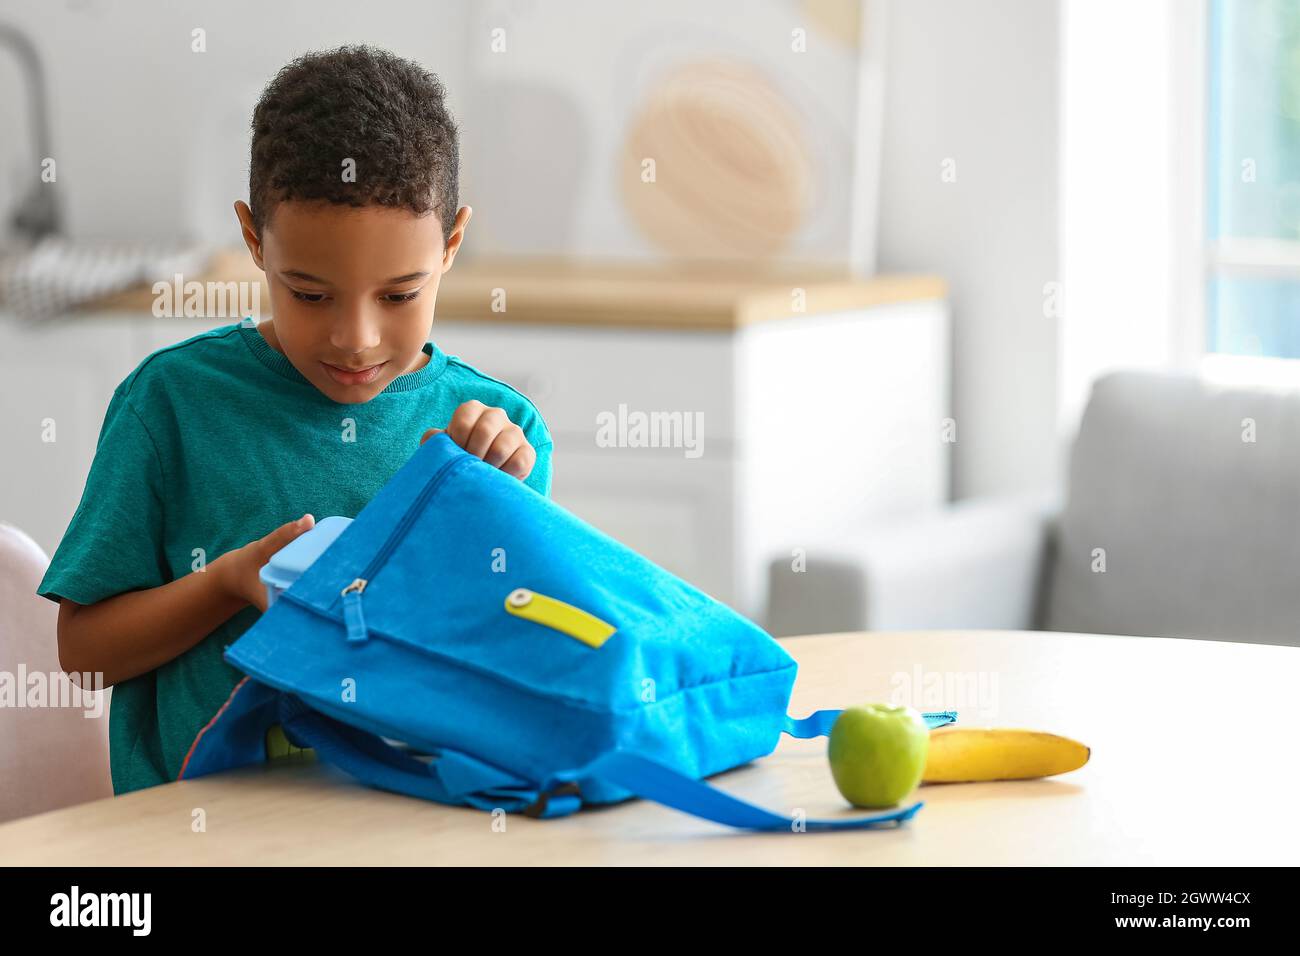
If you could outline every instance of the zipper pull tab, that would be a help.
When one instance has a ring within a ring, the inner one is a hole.
[[[342,590],[342,608],[347,634],[347,641],[356,643],[363,642],[369,639],[362,608],[362,594],[368,582],[363,578],[357,578]]]
[[[515,588],[505,598],[505,610],[510,614],[550,628],[574,638],[593,648],[599,648],[617,631],[614,626],[577,607],[526,588]]]

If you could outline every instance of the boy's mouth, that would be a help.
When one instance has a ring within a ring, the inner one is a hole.
[[[341,367],[324,362],[320,362],[329,375],[338,383],[347,386],[364,385],[377,378],[387,362],[359,368]]]

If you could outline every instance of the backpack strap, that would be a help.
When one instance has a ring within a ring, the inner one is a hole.
[[[362,783],[385,790],[450,805],[470,806],[485,810],[502,809],[508,812],[522,812],[538,801],[538,788],[506,771],[461,752],[441,747],[431,754],[435,759],[427,763],[385,742],[382,738],[312,710],[295,696],[283,695],[280,713],[283,730],[290,743],[315,750],[323,761],[344,771]],[[549,817],[578,807],[561,802],[550,808]]]
[[[631,752],[615,750],[604,754],[577,772],[557,776],[557,781],[569,782],[576,777],[597,778],[623,788],[638,796],[706,820],[741,829],[776,832],[789,832],[864,829],[897,826],[910,819],[924,804],[920,802],[878,813],[837,819],[798,819],[768,810],[729,794],[702,780],[697,780],[661,763]]]
[[[835,721],[842,712],[842,709],[818,710],[806,718],[798,719],[787,715],[783,732],[793,737],[807,739],[822,736],[828,736]],[[922,717],[930,729],[956,722],[958,712],[951,710],[947,711],[922,713]]]
[[[742,829],[766,831],[812,831],[866,829],[903,824],[924,806],[919,802],[878,813],[826,820],[796,818],[770,811],[722,791],[706,781],[693,778],[665,765],[635,753],[617,750],[601,756],[581,770],[555,776],[547,790],[559,794],[569,794],[577,790],[573,783],[583,777],[594,777],[623,788],[638,796],[713,822]],[[795,737],[805,739],[828,735],[842,710],[819,710],[803,719],[786,716],[783,732]],[[957,711],[922,713],[929,729],[956,722]]]
[[[519,812],[545,818],[568,815],[581,806],[579,780],[597,778],[640,797],[710,821],[740,829],[779,832],[863,829],[902,825],[924,805],[919,802],[878,813],[826,820],[789,817],[757,806],[649,758],[624,750],[609,751],[580,769],[554,775],[545,787],[532,786],[511,774],[461,752],[439,747],[428,764],[384,742],[380,737],[314,711],[293,695],[282,696],[279,717],[289,742],[316,750],[320,757],[367,785],[445,804]],[[798,737],[814,737],[828,733],[840,711],[819,711],[801,721],[787,717],[786,732]],[[956,721],[955,711],[923,715],[931,727]]]

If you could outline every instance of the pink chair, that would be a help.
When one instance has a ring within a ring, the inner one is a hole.
[[[59,702],[60,667],[57,648],[57,605],[35,594],[49,559],[33,540],[17,528],[0,522],[0,680],[9,686],[0,686],[0,822],[113,795],[108,760],[108,691],[100,691],[101,704],[70,697],[71,706],[50,706]],[[45,690],[46,706],[17,706],[31,702],[32,674]],[[87,710],[100,710],[99,717],[86,717]]]

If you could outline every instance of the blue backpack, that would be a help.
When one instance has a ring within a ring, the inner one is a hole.
[[[424,444],[354,520],[326,520],[281,552],[302,571],[276,582],[280,561],[267,568],[276,601],[224,654],[227,661],[247,675],[190,747],[179,777],[189,778],[265,760],[267,733],[279,723],[287,740],[374,787],[444,803],[548,818],[639,796],[724,825],[754,830],[845,829],[895,825],[917,813],[920,802],[873,814],[800,821],[732,797],[701,779],[770,754],[783,732],[802,739],[828,734],[839,710],[821,710],[801,720],[786,716],[797,665],[788,652],[755,624],[592,527],[528,486],[462,450],[444,432]],[[951,711],[924,715],[931,727],[956,720]]]

